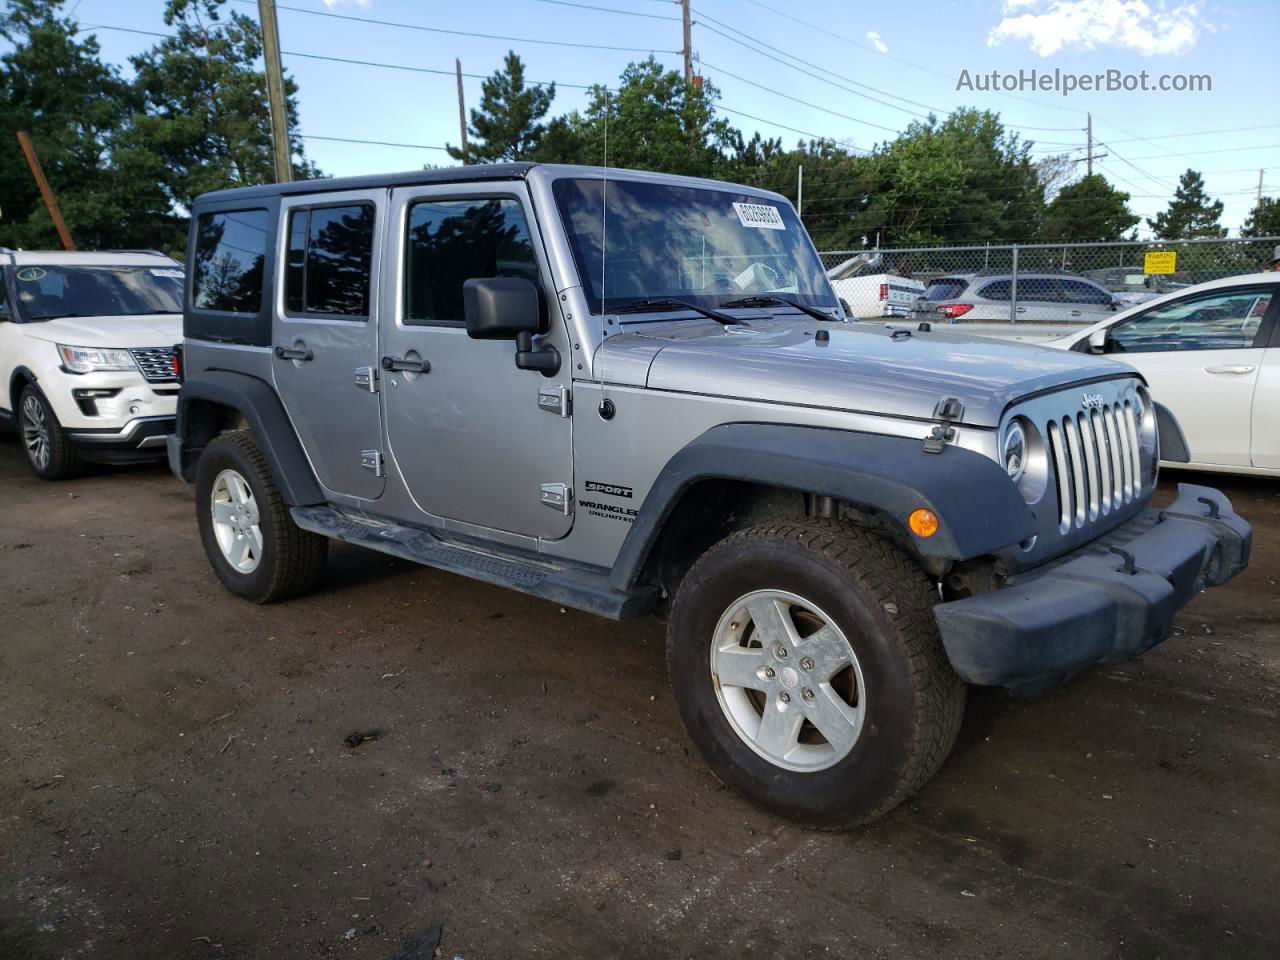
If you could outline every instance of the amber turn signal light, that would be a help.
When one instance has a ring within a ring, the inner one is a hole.
[[[911,513],[908,521],[910,529],[918,536],[925,538],[933,536],[939,530],[939,521],[935,513],[927,509],[919,508]]]

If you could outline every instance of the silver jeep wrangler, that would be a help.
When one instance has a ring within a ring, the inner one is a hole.
[[[795,210],[781,195],[729,184],[600,168],[507,164],[247,188],[202,195],[192,207],[178,422],[168,450],[173,471],[195,485],[198,527],[213,570],[233,594],[261,603],[298,595],[321,581],[329,538],[357,544],[613,618],[666,615],[670,680],[689,733],[718,777],[772,810],[818,825],[849,825],[881,816],[926,782],[947,757],[961,723],[967,683],[1039,693],[1094,663],[1131,658],[1170,635],[1173,615],[1200,590],[1226,581],[1246,567],[1252,532],[1217,490],[1185,485],[1165,510],[1149,509],[1159,458],[1187,458],[1180,430],[1133,369],[1102,358],[942,332],[847,322]]]

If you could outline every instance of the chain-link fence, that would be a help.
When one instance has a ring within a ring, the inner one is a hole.
[[[939,323],[1008,325],[1014,323],[1042,325],[1026,330],[1030,336],[1056,336],[1162,294],[1218,278],[1267,271],[1280,248],[1280,237],[1245,239],[902,248],[821,252],[822,261],[847,313],[861,320],[893,319]]]

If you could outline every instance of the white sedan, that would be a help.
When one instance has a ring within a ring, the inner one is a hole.
[[[1280,295],[1280,272],[1232,277],[1192,286],[1143,303],[1047,345],[1116,357],[1138,369],[1149,383],[1154,399],[1168,407],[1179,421],[1186,439],[1190,462],[1164,465],[1232,473],[1280,476]]]

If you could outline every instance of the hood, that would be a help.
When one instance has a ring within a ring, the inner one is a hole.
[[[949,396],[964,403],[963,424],[995,428],[1008,404],[1028,394],[1098,378],[1136,375],[1133,369],[1102,357],[952,332],[913,332],[893,338],[891,330],[881,325],[824,323],[807,320],[777,319],[753,322],[750,327],[725,327],[710,321],[691,320],[662,324],[609,337],[601,348],[597,368],[603,379],[665,390],[931,420],[938,403]],[[814,340],[817,328],[829,332],[828,342]]]
[[[170,347],[183,339],[182,314],[159,314],[153,315],[93,317],[70,317],[31,322],[23,325],[24,334],[32,338],[73,346],[110,348]]]

